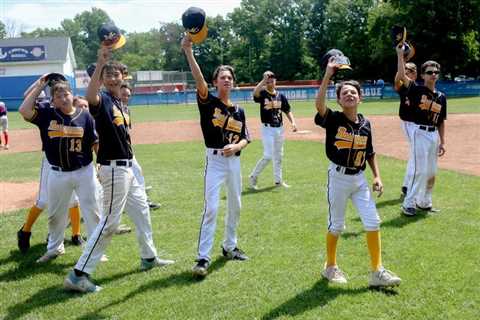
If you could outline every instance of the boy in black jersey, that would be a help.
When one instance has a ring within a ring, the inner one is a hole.
[[[46,77],[42,76],[34,84],[20,107],[19,111],[25,119],[39,127],[42,143],[50,168],[47,179],[47,187],[48,223],[49,231],[47,251],[37,262],[41,263],[49,261],[64,253],[64,232],[67,225],[67,209],[74,190],[78,196],[86,223],[88,236],[92,235],[100,215],[98,186],[93,160],[92,149],[98,143],[98,139],[93,118],[86,110],[75,108],[73,104],[73,96],[68,82],[57,82],[51,87],[52,103],[53,107],[34,108],[38,96],[46,84]]]
[[[414,168],[413,170],[414,174],[409,184],[406,195],[403,202],[402,211],[406,216],[412,216],[416,214],[416,208],[428,211],[438,211],[432,207],[432,194],[433,184],[437,168],[437,161],[439,156],[443,156],[446,150],[445,145],[445,121],[447,114],[447,102],[445,94],[436,89],[436,83],[439,77],[440,71],[440,64],[431,60],[422,64],[421,69],[421,76],[424,81],[424,85],[418,85],[407,77],[405,69],[400,67],[404,64],[403,49],[400,45],[396,48],[399,68],[398,69],[398,78],[403,82],[408,84],[407,91],[407,96],[413,117],[414,126],[413,135],[415,143],[413,148]]]
[[[260,104],[260,111],[262,126],[261,126],[263,149],[263,156],[257,163],[249,177],[250,188],[257,190],[257,178],[270,161],[273,160],[274,182],[276,187],[290,187],[283,181],[282,170],[282,164],[284,137],[284,132],[282,112],[286,115],[292,125],[292,131],[296,133],[297,129],[290,105],[287,98],[281,93],[276,90],[276,78],[272,71],[266,71],[263,75],[263,79],[256,86],[253,93],[253,99]]]
[[[402,279],[383,267],[381,258],[380,221],[369,187],[364,175],[367,161],[374,175],[373,190],[383,194],[383,187],[375,154],[373,148],[370,122],[357,112],[361,97],[360,85],[355,81],[346,81],[337,86],[337,101],[343,112],[334,111],[326,107],[326,93],[330,79],[339,66],[331,56],[322,83],[316,99],[316,108],[318,112],[315,118],[315,123],[326,129],[326,140],[325,144],[327,156],[331,162],[328,171],[327,195],[329,207],[328,218],[328,231],[326,239],[327,259],[322,276],[331,282],[338,283],[347,283],[346,277],[337,265],[336,260],[336,251],[338,238],[345,227],[345,213],[347,201],[351,199],[359,214],[366,231],[367,244],[371,259],[371,274],[369,282],[370,286],[378,287],[395,286],[400,284]]]
[[[224,240],[222,247],[222,253],[227,259],[244,260],[249,259],[237,246],[237,228],[240,216],[241,200],[241,177],[240,154],[242,149],[246,147],[249,141],[244,110],[230,101],[230,92],[233,86],[235,78],[232,66],[218,66],[213,75],[213,83],[217,89],[217,96],[212,95],[208,90],[207,84],[193,54],[191,39],[186,35],[182,40],[182,45],[196,83],[198,107],[200,114],[200,122],[206,147],[205,190],[205,205],[199,235],[197,262],[193,268],[193,275],[203,277],[207,275],[211,259],[210,254],[213,245],[221,184],[225,183],[227,188],[227,211]]]
[[[132,171],[132,160],[133,154],[129,130],[129,116],[124,113],[120,99],[120,90],[127,68],[122,64],[110,60],[112,53],[110,48],[102,46],[99,50],[96,67],[88,87],[86,95],[89,105],[89,111],[94,116],[96,127],[99,137],[99,147],[97,157],[97,163],[101,165],[98,173],[103,189],[103,214],[93,234],[88,240],[83,253],[74,268],[64,281],[64,287],[69,290],[84,292],[95,292],[102,289],[91,282],[89,276],[94,271],[113,235],[120,225],[121,215],[124,209],[135,224],[137,239],[140,249],[140,270],[146,270],[167,265],[175,262],[159,258],[154,243],[149,208],[145,191],[136,180]],[[103,84],[105,91],[99,91]]]

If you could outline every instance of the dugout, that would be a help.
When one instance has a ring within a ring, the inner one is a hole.
[[[76,65],[72,44],[69,37],[42,37],[40,38],[16,38],[0,39],[0,100],[4,101],[9,110],[18,110],[23,98],[24,91],[40,76],[46,73],[56,72],[64,74],[75,92],[75,81],[74,72]]]

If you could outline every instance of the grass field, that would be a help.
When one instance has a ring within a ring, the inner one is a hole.
[[[239,245],[252,259],[245,262],[227,262],[220,257],[225,199],[221,200],[211,274],[203,281],[192,280],[190,269],[193,264],[203,203],[203,145],[199,142],[135,146],[136,154],[144,170],[147,183],[154,186],[150,198],[162,203],[162,208],[152,212],[155,242],[162,255],[176,260],[176,264],[167,268],[140,272],[137,246],[134,234],[115,236],[107,251],[110,261],[99,266],[92,278],[105,288],[99,294],[81,295],[62,291],[62,281],[80,254],[80,248],[67,246],[67,253],[47,265],[35,265],[34,261],[45,251],[46,219],[43,214],[34,228],[31,251],[23,257],[16,248],[16,232],[22,223],[26,209],[0,215],[0,319],[321,319],[478,319],[480,307],[478,288],[480,248],[477,243],[480,226],[480,178],[443,170],[439,171],[434,196],[435,205],[443,210],[439,214],[406,218],[400,214],[399,190],[405,166],[404,162],[384,157],[379,160],[386,192],[376,201],[382,220],[383,259],[386,266],[398,274],[404,280],[400,288],[390,291],[375,291],[367,288],[369,260],[364,235],[359,218],[349,205],[347,217],[347,229],[339,243],[338,261],[350,280],[347,285],[328,285],[320,276],[325,256],[326,211],[325,188],[327,163],[322,143],[287,141],[284,168],[286,181],[292,185],[289,190],[272,188],[271,165],[259,179],[260,192],[244,191],[242,215],[239,230]],[[21,163],[22,168],[39,168],[40,153],[2,155],[2,163]],[[242,154],[242,166],[244,181],[261,153],[261,142],[254,142]],[[0,180],[36,180],[38,171],[0,170]],[[126,216],[122,222],[133,225]]]
[[[191,105],[171,105],[149,106],[132,106],[133,122],[163,121],[186,120],[199,119],[197,105]],[[393,100],[366,100],[360,107],[360,112],[366,115],[375,115],[398,114],[398,110],[399,102],[397,98]],[[448,99],[448,113],[480,113],[480,97]],[[315,113],[314,100],[310,101],[291,101],[292,106],[295,117],[313,117]],[[10,129],[32,128],[31,124],[25,122],[21,117],[18,112],[9,112],[9,125]],[[259,118],[258,104],[253,103],[241,104],[246,110],[247,118]],[[333,107],[337,107],[334,100],[328,103]]]

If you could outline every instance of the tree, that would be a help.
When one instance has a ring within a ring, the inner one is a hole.
[[[1,21],[0,22],[0,39],[4,39],[6,36],[7,35],[6,30],[5,24]]]

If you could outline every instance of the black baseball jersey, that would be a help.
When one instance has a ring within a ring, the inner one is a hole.
[[[408,98],[412,107],[414,108],[414,122],[419,125],[436,126],[438,127],[446,118],[447,114],[447,103],[445,94],[439,91],[432,92],[429,88],[423,85],[418,85],[412,82],[408,90]]]
[[[317,113],[314,120],[316,124],[326,129],[326,139],[325,146],[328,159],[332,162],[341,166],[363,170],[366,168],[366,160],[373,156],[374,152],[372,142],[371,124],[363,115],[358,114],[359,123],[355,123],[351,121],[345,116],[343,112],[335,111],[328,108],[323,118]]]
[[[264,89],[259,92],[259,97],[254,97],[254,101],[260,103],[260,108],[261,122],[264,123],[270,124],[273,126],[281,126],[283,123],[282,115],[282,111],[286,113],[290,112],[291,107],[286,97],[281,93],[277,92],[271,93],[265,89]]]
[[[402,85],[398,91],[396,92],[398,93],[400,98],[399,115],[400,119],[404,121],[414,122],[415,118],[415,109],[411,104],[408,95],[409,88]]]
[[[129,130],[129,116],[123,110],[121,101],[107,92],[100,92],[100,104],[97,106],[90,106],[89,109],[95,119],[96,127],[99,137],[99,148],[97,158],[97,162],[101,163],[102,161],[120,159],[132,159],[133,155]]]
[[[207,98],[203,99],[197,94],[197,99],[200,116],[200,123],[206,147],[209,148],[222,149],[225,145],[238,143],[242,139],[250,140],[246,124],[245,114],[243,109],[237,105],[229,106],[225,105],[220,99],[209,92]],[[239,151],[236,155],[240,155]]]
[[[122,103],[122,105],[123,111],[126,116],[127,114],[129,119],[128,124],[128,128],[131,129],[132,129],[132,120],[130,110],[128,107],[128,105]]]
[[[98,141],[98,137],[95,128],[95,123],[93,117],[86,111],[75,107],[75,112],[71,115],[65,115],[60,110],[47,106],[43,107],[34,109],[34,116],[29,121],[38,126],[40,131],[42,142],[47,160],[52,165],[60,167],[67,171],[76,170],[91,163],[93,159],[92,154],[92,145]]]

